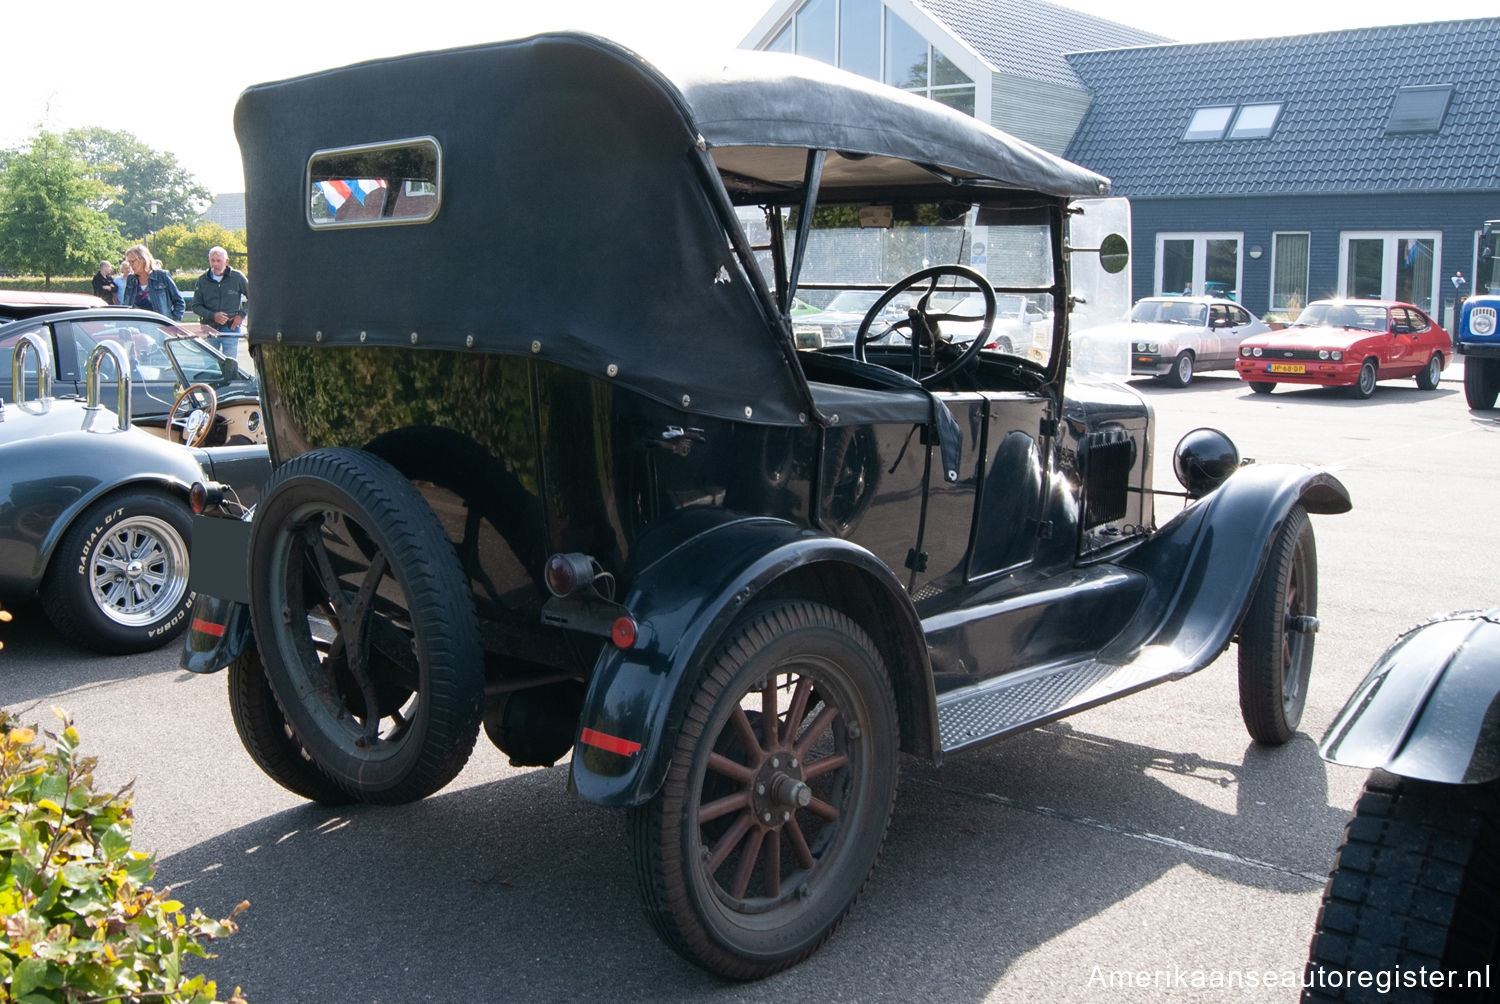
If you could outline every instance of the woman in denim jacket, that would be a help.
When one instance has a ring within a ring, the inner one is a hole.
[[[184,316],[185,302],[168,272],[160,268],[152,268],[153,259],[146,245],[137,244],[126,251],[126,263],[129,273],[126,278],[121,305],[153,310],[179,321]]]

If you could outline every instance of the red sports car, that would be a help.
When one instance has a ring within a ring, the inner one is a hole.
[[[1414,376],[1420,389],[1436,390],[1441,372],[1452,356],[1451,336],[1419,308],[1405,302],[1366,300],[1319,300],[1308,305],[1290,327],[1247,338],[1241,345],[1235,370],[1255,393],[1269,394],[1279,382],[1348,387],[1352,396],[1363,399],[1371,396],[1378,380]]]

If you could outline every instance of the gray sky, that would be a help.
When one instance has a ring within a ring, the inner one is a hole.
[[[466,0],[423,0],[417,3],[368,0],[358,4],[314,6],[295,0],[228,0],[204,8],[145,7],[146,20],[166,14],[163,27],[120,19],[129,8],[108,5],[91,9],[75,28],[58,35],[59,9],[36,3],[5,11],[6,39],[17,43],[5,52],[6,100],[0,104],[0,148],[20,145],[41,126],[56,131],[94,125],[130,131],[150,146],[171,152],[199,181],[215,192],[243,190],[239,153],[232,131],[232,111],[238,93],[251,84],[381,56],[524,36],[556,28],[582,28],[617,40],[645,54],[685,47],[701,50],[735,47],[771,5],[763,0],[504,0],[489,4]],[[1383,0],[1324,3],[1290,0],[1215,5],[1206,17],[1203,0],[1153,0],[1149,5],[1105,0],[1057,0],[1063,4],[1185,41],[1295,34],[1366,25],[1495,16],[1495,0],[1435,0],[1420,6]],[[170,39],[171,29],[202,33]]]

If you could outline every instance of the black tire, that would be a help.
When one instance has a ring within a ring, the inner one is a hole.
[[[157,648],[180,635],[187,625],[195,596],[188,587],[191,516],[185,500],[178,500],[155,490],[125,489],[100,500],[79,515],[66,531],[53,555],[40,592],[44,610],[61,635],[103,653],[133,653]]]
[[[1238,679],[1242,718],[1252,738],[1261,744],[1280,745],[1293,738],[1304,708],[1313,654],[1317,607],[1317,559],[1313,529],[1303,506],[1295,505],[1273,538],[1268,559],[1238,637]]]
[[[1378,368],[1376,362],[1372,359],[1366,359],[1362,365],[1355,383],[1347,388],[1349,396],[1361,400],[1369,399],[1373,395],[1378,379]]]
[[[1416,382],[1419,389],[1425,391],[1433,391],[1438,388],[1442,370],[1442,358],[1440,354],[1435,353],[1421,372],[1416,376]]]
[[[1008,355],[1014,354],[1014,346],[1012,340],[1009,336],[1001,335],[993,339],[994,348],[992,351]]]
[[[757,979],[790,967],[811,955],[833,934],[863,889],[882,848],[897,786],[898,729],[893,695],[884,662],[867,635],[845,615],[821,605],[790,601],[747,613],[698,682],[675,739],[666,781],[654,799],[631,812],[629,831],[637,881],[647,915],[664,941],[685,958],[731,979]],[[798,722],[789,735],[787,719]]]
[[[1312,938],[1303,1001],[1492,1001],[1500,999],[1500,990],[1467,986],[1466,974],[1500,965],[1500,916],[1493,907],[1500,895],[1500,787],[1494,782],[1482,785],[1449,785],[1409,779],[1378,771],[1372,773],[1349,821],[1324,893]],[[1411,984],[1384,995],[1375,987],[1348,986],[1351,975],[1364,971],[1414,977],[1423,970],[1458,973],[1459,985],[1439,988]]]
[[[371,454],[349,449],[324,449],[297,456],[276,471],[257,510],[251,547],[252,619],[265,670],[285,717],[318,767],[346,791],[364,801],[391,804],[413,801],[439,790],[459,772],[472,751],[480,723],[483,686],[482,650],[470,593],[455,550],[425,500],[398,470]]]
[[[1174,388],[1182,388],[1187,386],[1191,383],[1194,373],[1194,358],[1191,352],[1184,350],[1175,357],[1171,370],[1158,378],[1161,383]]]
[[[1249,385],[1252,392],[1261,395],[1268,395],[1272,393],[1277,385],[1275,382],[1267,381],[1250,381]]]
[[[1500,359],[1487,359],[1470,356],[1464,362],[1464,385],[1466,401],[1469,408],[1475,410],[1490,410],[1494,408],[1497,397],[1500,393]]]
[[[275,698],[257,649],[252,645],[229,665],[227,672],[229,705],[234,725],[244,747],[251,758],[270,778],[286,789],[311,801],[329,805],[345,804],[356,800],[318,768],[292,730]]]

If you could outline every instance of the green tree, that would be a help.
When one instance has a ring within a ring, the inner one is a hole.
[[[244,230],[231,231],[216,223],[205,221],[192,228],[179,224],[174,224],[158,230],[153,239],[154,254],[163,261],[165,267],[175,270],[202,270],[207,268],[207,253],[213,246],[221,246],[229,253],[231,266],[246,272],[246,234]]]
[[[60,136],[42,130],[33,138],[28,148],[10,155],[0,176],[0,259],[9,269],[41,274],[48,288],[53,276],[91,274],[101,258],[113,256],[121,238],[113,221],[96,207],[109,196],[107,186],[88,175],[82,162],[71,155]]]
[[[127,131],[114,131],[95,126],[72,130],[63,137],[68,146],[87,166],[90,175],[112,188],[106,205],[95,206],[107,211],[126,236],[140,237],[173,224],[191,224],[212,201],[212,194],[180,166],[172,154],[152,149]],[[157,203],[158,209],[154,216],[150,211],[151,202]]]

